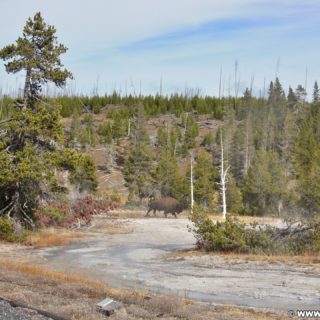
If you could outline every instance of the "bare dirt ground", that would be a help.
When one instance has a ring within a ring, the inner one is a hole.
[[[220,255],[174,255],[173,253],[193,247],[195,242],[193,235],[187,231],[187,225],[191,223],[185,218],[176,219],[172,218],[166,219],[160,218],[134,218],[117,220],[125,226],[125,232],[121,233],[105,234],[103,224],[103,219],[97,222],[94,227],[90,229],[90,235],[75,240],[65,247],[58,247],[45,249],[33,250],[30,254],[44,265],[60,271],[78,273],[90,278],[105,282],[115,287],[131,289],[148,290],[155,292],[177,294],[183,297],[220,304],[228,304],[279,311],[285,311],[293,309],[316,309],[320,302],[320,264],[305,264],[293,262],[278,262],[258,261],[239,258],[227,258]]]

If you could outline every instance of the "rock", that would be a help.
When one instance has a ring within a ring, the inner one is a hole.
[[[106,316],[110,316],[116,312],[120,314],[126,312],[122,304],[123,303],[121,303],[109,298],[106,298],[97,304],[96,307],[97,311],[106,315]]]

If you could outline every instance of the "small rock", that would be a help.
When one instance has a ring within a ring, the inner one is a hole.
[[[122,304],[112,299],[107,298],[97,304],[96,307],[97,311],[106,315],[106,316],[110,316],[116,312],[121,311],[119,310],[124,309]]]

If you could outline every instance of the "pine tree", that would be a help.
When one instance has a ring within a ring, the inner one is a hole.
[[[106,121],[99,125],[98,129],[98,133],[100,137],[100,141],[103,143],[107,144],[111,144],[113,140],[113,136],[112,127],[110,121]]]
[[[141,106],[140,106],[137,113],[135,126],[131,140],[131,145],[128,151],[127,159],[124,166],[124,177],[130,193],[129,198],[132,201],[141,200],[145,197],[149,197],[153,194],[154,184],[153,177],[154,173],[153,162],[152,163],[153,157],[150,145],[150,140],[145,128],[145,123],[143,110]]]
[[[255,214],[263,215],[279,213],[279,209],[283,198],[283,193],[285,189],[285,177],[276,153],[264,151],[258,151],[245,179],[244,186],[244,199],[246,204],[246,208]]]
[[[287,99],[287,104],[290,110],[294,110],[296,106],[298,100],[292,88],[291,87],[290,85],[289,88]]]
[[[213,199],[214,193],[216,188],[215,181],[218,177],[218,173],[217,169],[213,166],[212,157],[205,151],[201,151],[196,158],[196,163],[194,167],[194,192],[195,202],[201,206],[206,209],[211,208],[212,210],[213,204]]]
[[[0,58],[9,62],[5,65],[7,73],[16,73],[22,71],[26,72],[23,100],[23,108],[29,107],[34,108],[35,104],[39,97],[43,83],[51,82],[60,87],[64,86],[67,79],[73,76],[67,69],[62,70],[63,65],[61,64],[60,55],[66,52],[67,48],[63,45],[57,43],[56,30],[53,26],[47,25],[39,12],[32,18],[28,19],[23,30],[23,37],[19,37],[15,43],[7,46],[0,50]]]
[[[188,193],[189,187],[187,181],[179,172],[179,168],[177,159],[173,156],[169,150],[164,149],[162,152],[156,168],[156,173],[155,175],[157,184],[157,188],[162,196],[170,196],[179,200],[184,200],[188,197]]]
[[[320,94],[318,85],[317,81],[315,81],[314,86],[313,97],[313,101],[312,101],[315,105],[319,104],[320,100]]]
[[[199,134],[199,128],[197,123],[193,117],[189,115],[186,115],[183,119],[185,126],[184,139],[182,147],[182,156],[186,156],[188,151],[196,146],[196,138]]]
[[[61,69],[60,55],[68,50],[63,45],[57,44],[54,27],[46,24],[38,12],[33,19],[29,18],[23,32],[23,37],[18,38],[15,44],[7,46],[0,51],[0,58],[9,61],[6,65],[7,72],[14,73],[24,70],[26,74],[23,101],[19,101],[15,105],[12,117],[2,123],[5,133],[0,139],[0,215],[7,215],[9,219],[14,220],[16,226],[23,225],[34,227],[34,219],[33,212],[37,207],[40,199],[44,194],[48,195],[52,191],[49,186],[56,185],[54,173],[56,169],[65,169],[75,172],[80,165],[89,170],[86,179],[92,181],[91,189],[95,189],[95,176],[94,167],[88,158],[75,153],[70,153],[68,159],[74,164],[66,163],[63,130],[61,123],[59,109],[46,103],[42,103],[40,95],[43,83],[52,82],[58,86],[63,86],[72,73]]]
[[[319,179],[317,177],[320,171],[320,154],[319,150],[320,148],[320,111],[315,112],[311,109],[301,127],[297,140],[295,150],[295,168],[297,173],[298,183],[298,190],[301,197],[300,202],[301,207],[309,214],[318,213],[320,212],[320,184],[318,183]]]
[[[228,187],[226,192],[226,196],[228,203],[228,211],[232,213],[241,213],[243,210],[243,201],[242,194],[240,189],[237,185],[235,178],[233,177],[231,173],[229,173],[228,176]]]

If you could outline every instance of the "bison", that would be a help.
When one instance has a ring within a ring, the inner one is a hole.
[[[175,199],[171,197],[165,197],[160,199],[150,201],[148,208],[148,210],[146,216],[149,216],[149,212],[152,211],[154,215],[156,215],[156,211],[164,211],[164,214],[167,219],[167,214],[170,213],[176,217],[174,218],[178,218],[176,214],[179,214],[187,207],[181,203],[180,203]]]

